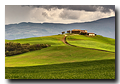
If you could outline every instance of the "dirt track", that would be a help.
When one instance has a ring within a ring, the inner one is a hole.
[[[90,48],[81,47],[69,44],[66,40],[67,35],[65,35],[62,40],[62,42],[66,44],[67,45],[75,47],[83,48],[88,49],[101,51],[107,52],[116,53],[114,52],[103,50],[98,49]]]
[[[66,36],[64,36],[62,40],[63,42],[64,43],[70,46],[72,46],[68,44],[66,40]]]

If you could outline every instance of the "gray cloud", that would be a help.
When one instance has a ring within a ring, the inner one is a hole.
[[[99,7],[103,7],[104,9],[103,8],[102,12],[109,12],[109,9],[113,9],[111,10],[115,11],[115,5],[99,5]]]
[[[94,5],[95,6],[87,5],[58,5],[59,6],[55,5],[44,5],[36,6],[38,5],[32,6],[33,5],[28,6],[24,5],[25,6],[17,5],[6,5],[5,8],[5,24],[10,24],[24,22],[28,22],[41,23],[45,22],[60,23],[69,24],[67,23],[81,22],[85,22],[97,20],[102,18],[106,18],[110,17],[115,16],[115,12],[114,10],[110,10],[110,9],[114,9],[114,6],[110,6],[106,5],[102,6]],[[101,12],[102,11],[104,12]]]
[[[42,12],[42,14],[45,18],[49,19],[53,19],[51,17],[50,18],[46,12]]]
[[[44,17],[48,17],[48,14],[46,12],[42,12],[42,14]]]
[[[78,19],[80,16],[80,14],[73,11],[64,10],[62,13],[60,13],[59,17],[63,19]]]
[[[50,9],[54,8],[63,9],[61,8],[65,9],[76,10],[80,10],[91,11],[95,11],[100,10],[102,12],[109,12],[109,9],[113,9],[111,10],[115,11],[115,5],[23,5],[24,8],[24,6],[28,6],[32,7],[30,6],[40,8],[44,8],[48,10],[52,10]]]

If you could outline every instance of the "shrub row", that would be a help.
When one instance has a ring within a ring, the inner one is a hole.
[[[37,44],[31,45],[28,43],[23,44],[10,42],[6,42],[5,45],[5,56],[11,56],[23,53],[36,50],[39,50],[43,48],[49,47],[52,45],[46,44]]]

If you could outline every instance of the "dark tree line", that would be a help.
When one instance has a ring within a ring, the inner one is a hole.
[[[5,56],[11,56],[24,53],[27,52],[37,50],[39,50],[43,48],[49,47],[52,45],[46,44],[37,44],[31,45],[28,43],[23,44],[10,42],[6,42],[5,45]]]

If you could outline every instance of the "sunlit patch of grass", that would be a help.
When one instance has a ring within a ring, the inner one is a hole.
[[[115,40],[110,38],[99,36],[100,35],[93,37],[89,37],[82,35],[70,35],[72,36],[67,36],[67,42],[72,45],[83,47],[87,48],[91,48],[103,50],[114,52],[115,52]]]

